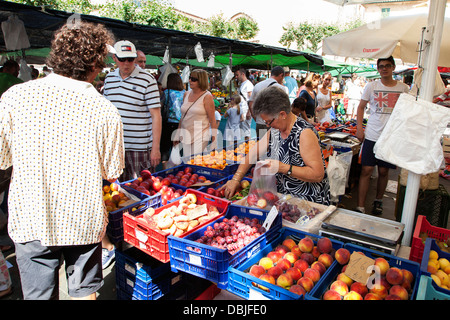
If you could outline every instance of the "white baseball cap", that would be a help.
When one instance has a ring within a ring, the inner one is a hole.
[[[116,42],[114,46],[116,56],[120,58],[136,58],[137,56],[136,48],[132,42],[126,40],[123,40]]]

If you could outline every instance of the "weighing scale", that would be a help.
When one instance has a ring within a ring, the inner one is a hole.
[[[404,224],[394,221],[340,208],[338,208],[323,221],[319,231],[319,235],[328,237],[336,240],[354,244],[393,255],[397,254],[399,249],[404,230]]]

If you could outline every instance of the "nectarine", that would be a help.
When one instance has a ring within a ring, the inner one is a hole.
[[[348,293],[344,295],[343,300],[363,300],[363,297],[357,292],[353,291],[349,291]]]
[[[329,268],[333,262],[333,259],[330,254],[326,253],[323,253],[318,257],[318,261],[322,263],[326,268]]]
[[[286,238],[282,243],[282,245],[286,246],[289,250],[293,249],[291,248],[297,245],[293,239],[291,238]]]
[[[302,286],[306,291],[306,292],[310,292],[314,286],[314,283],[310,278],[306,277],[301,277],[297,282],[297,284]]]
[[[344,295],[349,292],[349,290],[347,284],[340,280],[335,280],[330,286],[330,290],[333,290],[337,292],[342,296],[346,296]]]
[[[342,297],[337,291],[333,290],[327,290],[324,294],[322,298],[324,300],[342,300]]]
[[[368,292],[368,289],[366,285],[360,282],[354,282],[350,287],[350,291],[352,291],[356,292],[360,294],[363,299]]]
[[[389,270],[390,266],[387,260],[381,257],[375,258],[374,265],[379,267],[380,271],[380,275],[382,276],[386,275],[387,271]]]
[[[295,284],[296,285],[292,285],[289,289],[289,291],[298,295],[305,295],[307,293],[305,289],[302,286]]]
[[[315,283],[317,283],[320,279],[320,274],[318,270],[311,268],[307,268],[309,269],[306,269],[303,275],[306,277],[310,278]]]
[[[351,255],[348,249],[343,248],[339,248],[335,253],[335,258],[338,263],[342,265],[344,265],[348,263],[350,259],[350,255]]]
[[[386,280],[392,285],[397,285],[402,284],[403,280],[403,275],[402,271],[398,268],[394,267],[392,267],[387,271],[386,276]]]
[[[389,291],[389,295],[395,295],[399,297],[403,300],[408,300],[408,293],[406,289],[402,286],[400,285],[395,285],[391,287]]]
[[[281,287],[287,289],[293,285],[293,280],[290,274],[284,273],[283,272],[276,280],[276,284]]]
[[[301,251],[305,253],[310,253],[312,250],[314,246],[314,243],[312,239],[307,237],[304,238],[303,238],[299,241],[298,245]]]
[[[296,282],[302,277],[302,273],[299,268],[295,267],[292,267],[287,270],[286,269],[286,274],[289,274],[293,280],[295,282]]]
[[[263,266],[255,264],[250,269],[249,273],[254,276],[258,278],[263,274],[266,272],[266,271]]]
[[[267,270],[267,273],[272,276],[276,279],[282,274],[283,274],[283,270],[278,266],[273,266]]]
[[[268,257],[264,257],[260,259],[258,264],[261,266],[263,266],[265,270],[267,270],[274,266],[274,265],[273,261],[269,258]]]
[[[330,253],[332,248],[332,243],[330,239],[326,237],[322,238],[320,238],[317,242],[317,247],[321,254],[322,253]]]

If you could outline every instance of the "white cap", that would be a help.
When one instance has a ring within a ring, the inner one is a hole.
[[[132,42],[126,40],[122,40],[117,42],[116,42],[115,46],[114,44],[115,54],[120,58],[136,58],[137,56],[136,48]]]

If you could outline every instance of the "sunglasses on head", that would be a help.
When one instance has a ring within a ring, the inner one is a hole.
[[[116,56],[117,60],[120,62],[126,62],[124,61],[132,62],[136,59],[134,58],[129,57],[127,58],[120,58]]]
[[[190,76],[189,79],[189,80],[193,82],[197,82],[199,79],[195,77]]]

